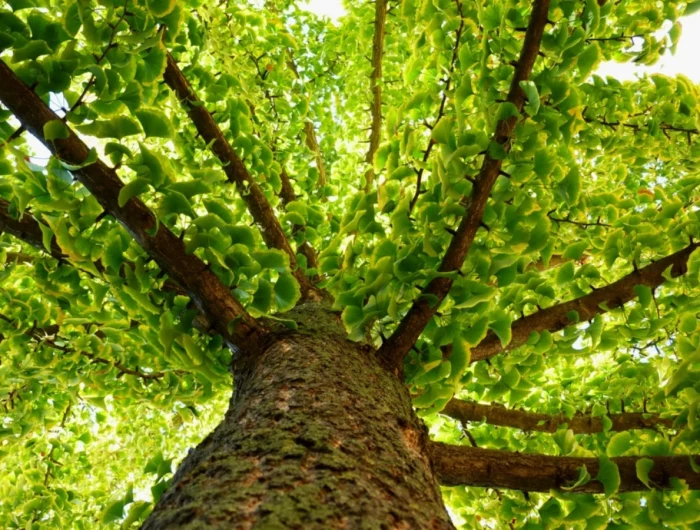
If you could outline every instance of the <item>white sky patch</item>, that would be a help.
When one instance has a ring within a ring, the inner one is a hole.
[[[306,5],[306,9],[320,16],[326,16],[335,21],[340,17],[345,14],[345,10],[342,4],[342,0],[307,0]]]
[[[611,76],[622,81],[633,80],[642,75],[658,73],[670,76],[682,74],[696,83],[700,83],[700,11],[690,16],[681,18],[682,32],[675,55],[671,55],[669,51],[655,64],[651,66],[639,66],[632,62],[626,63],[608,62],[602,63],[596,73],[604,77]]]

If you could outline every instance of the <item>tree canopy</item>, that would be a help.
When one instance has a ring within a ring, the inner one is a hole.
[[[266,321],[296,327],[284,314],[305,300],[327,304],[340,314],[350,339],[371,344],[387,369],[404,379],[431,434],[430,450],[450,514],[459,528],[685,528],[700,529],[700,432],[700,243],[700,88],[687,78],[656,74],[626,83],[594,73],[602,60],[651,64],[679,43],[683,15],[700,10],[700,1],[602,0],[345,0],[347,14],[334,24],[287,0],[216,2],[208,0],[6,0],[0,14],[0,524],[4,528],[127,528],[142,521],[167,487],[176,463],[218,423],[228,400],[236,354],[247,343],[264,340]],[[36,158],[34,136],[50,150],[50,159]]]

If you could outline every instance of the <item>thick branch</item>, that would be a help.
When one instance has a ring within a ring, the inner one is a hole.
[[[216,330],[231,343],[241,345],[264,335],[264,328],[248,315],[243,307],[206,264],[195,255],[186,253],[184,243],[165,226],[159,225],[155,235],[151,235],[156,227],[157,220],[149,208],[137,197],[131,198],[123,207],[118,204],[119,192],[125,186],[115,171],[100,160],[74,171],[74,175],[95,197],[107,213],[121,222],[139,244],[173,280],[182,285],[201,311],[212,321]],[[79,166],[88,158],[89,149],[69,128],[68,138],[46,141],[42,131],[46,124],[59,118],[30,88],[26,86],[4,62],[0,61],[0,100],[34,136],[40,140],[54,155],[71,164]],[[229,331],[229,325],[236,320],[233,331]]]
[[[570,312],[575,311],[578,315],[578,322],[588,322],[598,315],[619,307],[637,297],[634,288],[640,284],[655,289],[666,281],[662,274],[670,267],[670,277],[679,277],[687,272],[687,262],[691,254],[699,245],[693,242],[688,247],[641,269],[635,270],[621,279],[582,297],[541,310],[515,321],[511,327],[513,340],[504,348],[497,335],[490,331],[481,343],[471,350],[471,361],[474,362],[492,357],[502,352],[514,349],[525,343],[532,332],[550,331],[556,332],[575,323],[568,318]]]
[[[428,448],[435,470],[443,486],[467,486],[512,489],[530,492],[547,492],[570,487],[578,480],[580,467],[585,466],[591,477],[596,477],[599,469],[599,459],[593,458],[561,457],[516,453],[463,446],[457,446],[434,442],[430,442]],[[622,457],[610,459],[618,466],[621,481],[619,492],[648,491],[647,487],[637,478],[636,462],[642,458],[650,458],[654,463],[648,478],[654,487],[660,489],[671,489],[670,478],[675,477],[685,480],[690,489],[700,489],[700,474],[693,471],[690,460],[699,456],[682,455],[662,457]],[[603,493],[603,484],[595,480],[572,489],[572,493]]]
[[[301,287],[303,298],[319,300],[323,297],[320,292],[298,266],[295,253],[285,235],[272,207],[259,186],[253,179],[244,164],[227,141],[223,133],[209,112],[201,103],[170,54],[168,54],[164,78],[169,87],[174,91],[189,115],[201,137],[223,164],[223,169],[229,181],[235,184],[249,211],[261,231],[262,237],[268,247],[284,251],[289,256],[291,269]]]
[[[19,219],[15,219],[10,213],[10,203],[0,198],[0,232],[5,232],[23,241],[36,248],[45,252],[47,251],[43,243],[43,234],[40,226],[40,222],[28,212],[23,212]],[[64,261],[68,258],[62,251],[53,237],[49,253],[52,257],[60,261]]]
[[[602,417],[585,414],[576,414],[571,419],[563,415],[550,415],[526,411],[511,410],[499,405],[489,405],[456,399],[451,399],[441,413],[464,423],[485,421],[487,424],[520,429],[526,431],[536,431],[554,433],[564,424],[576,434],[593,434],[603,432],[603,421]],[[609,431],[624,431],[638,429],[655,429],[661,426],[668,428],[672,426],[674,420],[670,418],[661,418],[658,414],[636,413],[620,413],[607,415],[613,424]]]
[[[453,281],[450,277],[437,277],[429,282],[389,339],[382,346],[378,352],[381,358],[390,369],[400,370],[401,363],[437,310],[451,288]],[[439,267],[441,273],[457,272],[462,266],[481,223],[486,204],[492,187],[500,173],[502,161],[493,158],[486,152],[479,174],[476,179],[469,199],[466,213],[461,222]],[[535,0],[531,17],[520,58],[517,64],[507,100],[521,112],[526,100],[526,96],[519,83],[528,79],[531,73],[538,54],[542,37],[548,16],[549,0]],[[510,149],[513,132],[520,116],[512,116],[499,122],[492,142],[498,143],[507,153]]]
[[[372,189],[374,178],[373,161],[381,139],[382,117],[382,62],[384,51],[384,43],[388,3],[388,0],[375,0],[375,15],[372,60],[372,72],[370,78],[370,86],[372,93],[370,138],[368,151],[366,155],[365,162],[371,166],[365,174],[365,192],[369,193]]]

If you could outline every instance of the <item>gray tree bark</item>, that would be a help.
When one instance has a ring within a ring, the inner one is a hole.
[[[312,304],[297,309],[297,331],[278,331],[236,363],[234,392],[224,420],[182,463],[170,486],[142,528],[149,530],[182,528],[271,529],[452,529],[427,452],[428,432],[414,413],[409,394],[401,381],[381,367],[372,348],[346,340],[344,331],[335,316]]]

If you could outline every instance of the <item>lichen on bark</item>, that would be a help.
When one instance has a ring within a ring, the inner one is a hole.
[[[223,422],[183,462],[166,492],[143,528],[148,530],[168,528],[259,528],[263,529],[316,528],[396,528],[453,528],[444,507],[426,450],[427,430],[412,410],[410,397],[400,381],[381,367],[371,347],[347,341],[333,314],[308,304],[292,316],[299,324],[298,331],[279,330],[263,345],[251,348],[235,369],[235,391]]]

